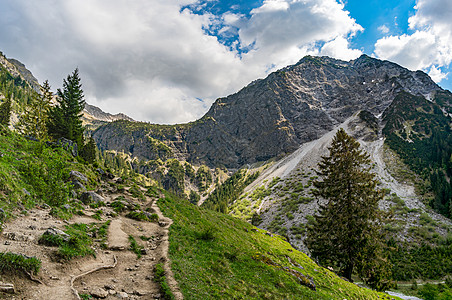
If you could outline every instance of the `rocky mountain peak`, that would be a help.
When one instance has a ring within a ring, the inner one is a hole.
[[[404,91],[414,95],[427,96],[442,89],[431,80],[428,75],[420,71],[414,72],[393,63],[364,55],[349,62],[326,57],[306,56],[297,63],[272,73],[265,78],[254,81],[236,93],[226,97],[218,99],[202,119],[178,128],[180,138],[178,143],[179,147],[174,152],[194,163],[205,163],[211,166],[223,166],[234,168],[247,164],[265,160],[294,151],[299,145],[317,139],[360,110],[367,110],[375,116],[380,116],[400,92]],[[96,132],[95,137],[102,149],[107,147],[102,141],[108,140],[117,133],[117,126],[111,131],[107,125]],[[156,125],[151,128],[139,129],[146,135],[168,143],[158,135],[161,129]],[[119,150],[134,149],[132,144],[118,146]],[[144,158],[155,157],[155,153],[139,153]],[[134,140],[144,140],[136,135],[139,130],[134,130]]]

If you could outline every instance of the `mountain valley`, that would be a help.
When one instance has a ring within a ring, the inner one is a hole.
[[[88,295],[95,286],[112,293],[105,297],[113,300],[121,291],[134,299],[183,299],[205,299],[222,297],[242,299],[391,299],[387,295],[359,287],[336,276],[332,267],[316,265],[304,242],[307,230],[325,199],[315,196],[314,182],[319,179],[317,172],[321,157],[327,155],[333,138],[339,128],[343,128],[369,154],[384,197],[379,206],[386,216],[383,230],[392,267],[393,280],[406,283],[424,280],[450,281],[452,257],[452,122],[452,93],[439,87],[422,71],[411,71],[391,62],[379,60],[365,55],[348,62],[326,57],[306,56],[296,63],[254,81],[236,93],[217,100],[201,119],[185,124],[163,125],[135,121],[124,114],[112,115],[86,103],[82,118],[87,139],[91,134],[98,149],[95,161],[90,164],[56,149],[55,159],[64,161],[64,170],[55,184],[64,186],[65,200],[53,207],[43,198],[50,186],[29,179],[42,165],[49,175],[52,168],[60,168],[44,158],[47,148],[36,141],[19,137],[14,128],[27,110],[27,102],[32,92],[39,90],[39,83],[21,63],[0,55],[3,85],[0,100],[5,101],[8,90],[15,89],[10,131],[2,131],[0,172],[2,185],[0,207],[5,220],[1,251],[21,252],[27,256],[42,256],[42,270],[54,270],[67,295],[71,294],[72,280],[66,275],[83,272],[115,256],[121,269],[94,271],[112,277],[130,274],[121,279],[116,290],[99,275],[76,283],[75,289]],[[76,223],[101,225],[108,221],[109,231],[121,221],[120,230],[129,240],[123,240],[119,251],[98,237],[93,243],[96,255],[63,262],[55,258],[55,245],[36,246],[40,236],[52,225],[64,231]],[[36,285],[16,272],[13,276],[22,286],[17,289],[23,297],[36,297],[38,291],[57,285],[42,272],[37,277],[42,289],[28,290]],[[66,174],[78,170],[89,178],[81,192]],[[154,280],[156,264],[163,266],[169,285]],[[20,226],[22,217],[28,221],[42,218],[42,224],[34,230]],[[83,201],[82,193],[93,192],[102,196],[102,201]],[[159,250],[160,241],[152,248],[157,237],[170,241],[167,250]],[[10,238],[11,225],[19,236],[34,235],[27,240]],[[28,169],[15,162],[30,161]],[[149,219],[155,213],[158,221]],[[134,247],[138,255],[135,263]],[[133,246],[130,237],[137,240]]]

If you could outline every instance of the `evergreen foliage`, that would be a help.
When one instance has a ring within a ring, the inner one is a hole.
[[[81,113],[85,105],[84,97],[80,78],[78,68],[73,71],[73,73],[63,80],[63,89],[58,89],[57,94],[58,94],[57,103],[50,111],[48,126],[49,134],[56,139],[63,137],[76,142],[79,145],[83,145],[83,139],[84,127],[82,126]]]
[[[79,155],[87,162],[92,164],[93,163],[96,161],[96,151],[97,147],[95,141],[93,137],[90,137],[87,144],[84,145],[80,151],[80,153]]]
[[[41,92],[40,96],[34,92],[33,93],[27,106],[26,106],[24,114],[20,118],[18,126],[20,130],[24,134],[35,138],[41,141],[45,141],[48,137],[48,133],[47,126],[50,109],[51,109],[52,93],[50,89],[51,88],[49,83],[47,80],[40,86]]]
[[[1,105],[0,103],[0,125],[7,127],[9,126],[11,114],[11,110],[12,100],[11,101],[12,95],[8,95],[6,99]]]
[[[203,165],[198,168],[198,169],[196,173],[196,182],[200,193],[201,193],[207,190],[212,183],[212,176],[210,170],[207,166]]]
[[[362,150],[358,142],[347,134],[344,130],[340,129],[336,134],[329,149],[329,156],[322,157],[317,174],[323,179],[312,182],[316,188],[313,192],[315,196],[319,196],[327,200],[326,204],[321,204],[319,214],[315,216],[314,224],[309,224],[306,242],[314,258],[318,259],[321,263],[338,267],[341,275],[352,281],[352,275],[356,270],[366,283],[377,289],[387,288],[385,279],[390,275],[385,261],[382,257],[380,229],[379,223],[381,216],[378,206],[379,201],[384,196],[376,187],[378,182],[371,170],[369,155]]]
[[[403,161],[415,172],[423,176],[425,180],[430,181],[430,188],[434,195],[429,204],[438,212],[448,217],[452,216],[452,183],[449,179],[452,175],[452,130],[450,126],[450,117],[444,115],[442,108],[434,102],[444,103],[452,102],[452,95],[439,93],[439,100],[436,96],[433,102],[427,100],[423,97],[413,95],[403,92],[398,95],[383,116],[383,120],[386,124],[382,132],[386,137],[385,143],[400,156]]]
[[[257,172],[251,175],[247,176],[247,172],[244,168],[235,173],[222,184],[216,187],[216,188],[203,203],[203,206],[209,209],[215,210],[220,212],[227,213],[228,209],[228,206],[238,199],[238,198],[245,188],[247,186],[250,184],[258,177],[259,173]]]
[[[172,191],[179,195],[183,195],[184,191],[184,177],[185,171],[183,166],[177,159],[172,159],[167,162],[168,171],[164,178],[163,183],[163,187],[167,190]]]

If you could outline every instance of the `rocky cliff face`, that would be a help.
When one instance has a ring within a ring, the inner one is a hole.
[[[0,66],[4,67],[12,76],[16,77],[20,77],[21,79],[26,81],[35,91],[39,92],[40,88],[39,82],[38,81],[33,75],[25,66],[24,64],[19,61],[15,59],[10,58],[6,58],[0,51]]]
[[[412,72],[396,64],[371,58],[364,55],[357,59],[347,62],[325,57],[305,57],[296,64],[274,72],[264,79],[257,80],[233,95],[218,99],[204,117],[193,123],[165,128],[177,132],[169,141],[164,139],[160,133],[162,126],[135,126],[137,132],[129,132],[127,140],[124,136],[118,136],[116,132],[118,126],[113,124],[105,125],[94,133],[94,138],[102,149],[128,150],[133,154],[139,148],[139,156],[150,159],[156,156],[156,152],[146,150],[136,142],[142,141],[145,136],[156,138],[171,147],[174,156],[186,157],[191,162],[234,168],[247,164],[265,160],[294,151],[300,144],[317,139],[360,110],[365,109],[378,117],[401,91],[428,97],[433,93],[442,90],[426,74],[420,71]]]

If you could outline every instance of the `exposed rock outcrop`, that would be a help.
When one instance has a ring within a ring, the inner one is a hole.
[[[231,168],[236,168],[246,164],[265,160],[294,151],[301,144],[318,138],[357,112],[365,109],[378,117],[402,90],[415,95],[430,96],[433,92],[442,90],[426,74],[420,71],[413,72],[393,63],[376,59],[364,55],[357,59],[347,62],[325,57],[305,57],[296,64],[270,74],[267,78],[255,81],[236,93],[225,98],[218,99],[204,117],[197,121],[185,125],[163,126],[144,123],[116,122],[103,126],[94,132],[94,138],[101,149],[124,151],[142,159],[171,158],[183,158],[196,163],[205,163],[213,167],[222,165]],[[162,152],[163,145],[168,147],[172,150]]]

